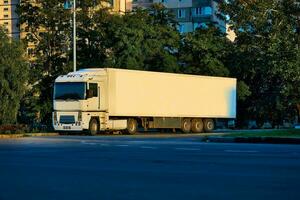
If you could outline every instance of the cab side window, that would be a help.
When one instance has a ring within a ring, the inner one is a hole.
[[[96,83],[89,83],[89,90],[92,91],[92,97],[97,97],[98,95],[98,84]]]

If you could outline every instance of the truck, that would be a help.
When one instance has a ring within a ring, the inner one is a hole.
[[[236,116],[236,78],[231,78],[217,77],[168,73],[110,68],[86,68],[57,77],[54,84],[53,105],[53,126],[55,130],[59,132],[68,131],[88,131],[92,136],[102,131],[118,131],[129,134],[135,134],[137,130],[143,129],[146,131],[150,129],[165,129],[180,130],[184,133],[191,133],[212,132],[215,127],[215,123],[216,119],[234,119]]]

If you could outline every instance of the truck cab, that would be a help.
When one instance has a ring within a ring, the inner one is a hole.
[[[95,131],[99,131],[99,129],[105,129],[107,119],[106,112],[107,110],[105,97],[106,89],[105,83],[106,75],[104,70],[94,70],[90,69],[88,70],[82,70],[64,75],[60,76],[56,79],[54,84],[53,107],[54,108],[53,115],[53,126],[56,131],[81,131],[90,129],[92,125]],[[102,119],[102,124],[100,124],[100,119]]]

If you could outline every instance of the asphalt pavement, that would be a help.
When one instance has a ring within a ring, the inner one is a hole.
[[[46,199],[95,199],[99,200],[108,199],[183,199],[188,200],[193,199],[197,200],[204,199],[281,199],[300,199],[300,145],[251,144],[203,143],[198,136],[190,136],[182,137],[165,135],[161,137],[157,136],[97,136],[93,137],[81,136],[39,137],[0,140],[0,200],[23,199],[37,200]]]

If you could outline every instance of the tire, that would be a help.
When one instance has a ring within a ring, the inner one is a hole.
[[[182,119],[181,125],[181,129],[183,133],[190,133],[191,129],[191,120],[187,118],[183,118],[185,119]]]
[[[127,126],[126,133],[128,134],[132,134],[130,135],[135,134],[136,134],[137,130],[137,121],[135,119],[131,118],[127,120]]]
[[[199,133],[203,132],[203,125],[204,127],[202,119],[196,118],[192,120],[191,129],[193,133]]]
[[[99,131],[99,125],[98,121],[94,118],[93,117],[90,121],[89,126],[89,134],[92,135],[97,135]]]
[[[215,127],[214,120],[212,119],[204,119],[203,121],[204,131],[209,133],[213,131]]]

